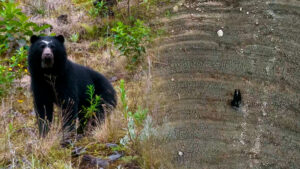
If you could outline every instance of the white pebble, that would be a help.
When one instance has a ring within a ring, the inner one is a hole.
[[[172,81],[176,80],[172,77],[171,81]]]
[[[173,7],[173,11],[176,12],[178,12],[178,6],[177,5]]]
[[[179,151],[178,150],[178,155],[181,156],[183,156],[183,152]]]
[[[242,7],[240,7],[240,11],[242,11]]]
[[[217,31],[217,35],[220,37],[222,37],[224,33],[223,32],[221,29]]]
[[[246,14],[248,15],[249,13],[247,10]]]

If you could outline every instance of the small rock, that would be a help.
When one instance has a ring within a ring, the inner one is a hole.
[[[118,79],[119,78],[115,76],[111,78],[110,81],[111,82],[117,81]]]
[[[119,145],[112,143],[106,143],[106,146],[110,148],[113,147],[117,147]]]
[[[114,153],[116,154],[111,155],[108,157],[108,161],[111,162],[115,161],[122,157],[123,155],[117,152]]]
[[[240,11],[244,10],[242,8],[242,7],[240,7]]]
[[[217,31],[217,35],[220,37],[222,37],[224,33],[223,32],[221,29]]]
[[[86,149],[82,147],[75,147],[71,154],[73,158],[74,157],[77,157],[86,152]]]
[[[84,155],[81,162],[80,166],[85,166],[87,168],[92,168],[99,167],[106,168],[110,165],[109,164],[108,160],[106,160],[99,158],[88,155]]]
[[[249,15],[249,12],[247,10],[246,14]]]
[[[183,156],[183,152],[179,151],[178,150],[178,155],[181,156]]]
[[[174,13],[175,12],[178,12],[178,6],[176,4],[173,8]]]
[[[173,82],[175,79],[172,77],[171,81]]]

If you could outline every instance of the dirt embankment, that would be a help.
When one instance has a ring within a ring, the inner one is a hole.
[[[172,10],[176,12],[170,17],[162,18],[161,22],[171,35],[162,39],[157,47],[157,54],[158,60],[154,62],[153,79],[155,95],[159,98],[156,102],[164,104],[157,115],[158,119],[164,119],[163,124],[170,127],[166,135],[168,142],[164,147],[173,154],[173,159],[179,168],[300,168],[300,28],[300,0],[242,0],[238,1],[196,0],[178,2]],[[237,110],[232,109],[229,104],[234,89],[240,89],[243,97],[243,106]],[[220,38],[216,32],[221,29],[224,34]]]

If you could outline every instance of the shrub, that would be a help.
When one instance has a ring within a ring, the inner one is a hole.
[[[144,123],[146,119],[148,116],[148,111],[149,110],[140,108],[133,113],[134,112],[129,111],[128,106],[128,101],[125,88],[125,83],[123,79],[122,81],[121,79],[119,88],[121,96],[121,100],[123,115],[127,122],[127,126],[126,131],[127,129],[127,134],[120,140],[120,144],[123,146],[125,146],[130,143],[132,144],[136,144],[138,140],[142,130],[145,128]]]
[[[9,52],[8,49],[12,49],[21,47],[26,45],[27,38],[34,34],[35,33],[39,32],[49,27],[49,25],[38,26],[36,23],[30,22],[28,17],[23,13],[22,13],[21,9],[17,8],[17,4],[13,2],[5,2],[2,0],[0,8],[0,55]]]
[[[81,113],[84,113],[84,125],[86,125],[89,120],[92,116],[95,116],[95,112],[98,111],[98,108],[97,108],[100,104],[100,100],[101,100],[100,96],[96,95],[95,94],[95,89],[93,85],[89,85],[87,86],[87,90],[86,94],[89,96],[87,100],[90,104],[90,106],[88,107],[84,107],[84,105]]]
[[[77,43],[79,39],[79,34],[77,33],[73,34],[72,34],[70,38],[71,41]]]
[[[108,8],[105,1],[100,1],[102,2],[97,2],[95,6],[88,11],[89,13],[92,17],[96,17],[99,16],[104,17],[108,15]]]
[[[13,82],[15,78],[21,78],[23,74],[27,73],[27,65],[26,61],[27,57],[27,51],[28,47],[27,43],[31,35],[36,34],[45,29],[51,25],[38,26],[36,23],[30,22],[28,17],[17,7],[17,3],[10,1],[0,0],[0,56],[4,57],[0,63],[0,97],[3,97],[10,89]],[[4,54],[6,57],[5,59]]]
[[[123,55],[127,57],[128,61],[127,69],[132,69],[142,60],[141,55],[146,52],[145,51],[145,43],[149,41],[151,31],[149,27],[145,26],[143,22],[140,20],[136,20],[136,22],[134,22],[133,26],[127,25],[126,25],[122,22],[117,22],[111,29],[112,34],[113,32],[113,36],[109,38],[112,40],[112,41],[117,47]]]
[[[26,63],[27,57],[27,50],[23,47],[20,48],[20,49],[16,51],[15,55],[8,59],[2,61],[2,64],[0,64],[0,97],[4,96],[9,90],[14,79],[19,78],[20,78],[25,74],[27,73],[27,61]]]

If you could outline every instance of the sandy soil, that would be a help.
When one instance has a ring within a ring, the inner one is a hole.
[[[161,20],[161,24],[171,35],[161,39],[157,47],[157,58],[154,62],[153,77],[154,93],[157,97],[156,102],[162,105],[155,116],[162,127],[169,126],[165,135],[168,142],[163,147],[172,152],[172,158],[178,168],[235,168],[300,168],[300,43],[300,0],[218,0],[190,0],[188,1],[179,1],[173,4],[170,10],[174,13],[170,18],[165,16]],[[240,109],[236,110],[229,105],[234,89],[240,89],[243,97],[243,105]],[[217,35],[218,29],[223,31],[223,37]]]

